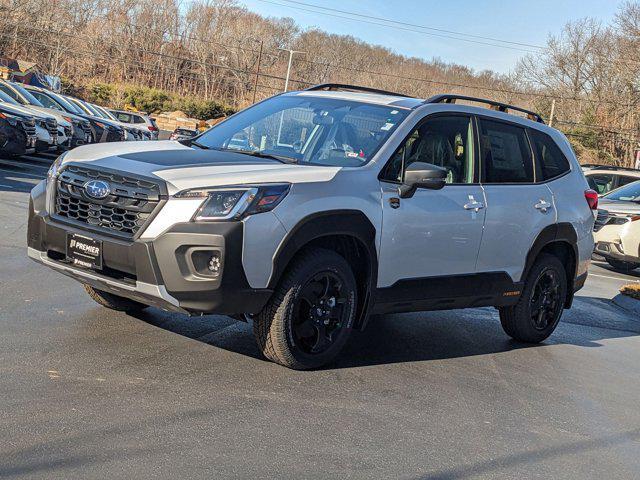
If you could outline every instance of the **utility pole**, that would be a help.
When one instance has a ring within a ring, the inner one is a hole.
[[[260,40],[260,45],[258,58],[257,63],[255,80],[254,84],[253,101],[252,103],[256,104],[256,99],[258,84],[260,70],[262,54],[263,52],[263,46],[264,42]]]
[[[301,54],[305,54],[306,52],[301,51],[297,51],[289,49],[279,48],[279,50],[281,50],[285,51],[289,53],[288,64],[285,82],[284,91],[284,92],[288,92],[288,87],[292,65],[293,55],[297,53]]]
[[[550,114],[549,125],[551,128],[553,125],[554,117],[555,113],[555,109],[556,101],[555,99],[552,99],[551,112]]]

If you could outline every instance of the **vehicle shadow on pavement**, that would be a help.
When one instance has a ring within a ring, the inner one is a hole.
[[[43,178],[31,172],[25,172],[18,168],[12,168],[10,169],[5,166],[0,165],[0,191],[13,192],[30,192],[37,183]]]
[[[617,315],[617,307],[609,302],[583,297],[575,301],[573,309],[566,311],[559,326],[552,336],[543,343],[535,345],[514,341],[503,332],[496,309],[486,308],[384,315],[372,318],[364,332],[354,331],[344,351],[334,364],[327,366],[325,370],[421,361],[437,360],[491,354],[527,348],[538,348],[545,345],[568,344],[583,347],[600,347],[602,340],[640,335],[640,322],[629,321],[626,313]],[[205,343],[216,347],[257,359],[264,360],[253,337],[251,325],[222,316],[187,317],[150,309],[135,315],[138,319],[155,326]]]
[[[635,279],[640,279],[640,269],[636,269],[629,272],[622,273],[614,268],[604,261],[592,261],[596,264],[601,268],[610,272],[614,274],[627,276],[637,278]],[[625,278],[620,278],[621,282]]]

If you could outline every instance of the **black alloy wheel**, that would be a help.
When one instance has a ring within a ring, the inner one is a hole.
[[[536,330],[543,331],[551,325],[555,324],[562,310],[561,286],[558,274],[553,269],[546,269],[538,277],[534,286],[530,302],[531,317],[533,325]]]
[[[349,311],[345,307],[347,297],[344,291],[344,283],[334,272],[326,271],[317,274],[305,284],[295,300],[293,321],[291,322],[292,336],[302,351],[308,354],[317,354],[325,352],[336,340],[349,315]]]

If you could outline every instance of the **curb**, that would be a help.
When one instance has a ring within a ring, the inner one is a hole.
[[[612,300],[616,305],[626,310],[636,314],[640,316],[640,300],[635,299],[626,295],[618,294]]]

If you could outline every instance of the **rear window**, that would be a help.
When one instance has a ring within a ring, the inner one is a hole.
[[[482,164],[483,168],[483,183],[529,183],[534,182],[533,165],[529,143],[524,128],[504,123],[480,119]]]
[[[115,115],[118,120],[125,123],[132,123],[131,120],[132,115],[122,112],[115,112]]]
[[[557,145],[550,136],[533,128],[530,132],[537,160],[538,172],[542,180],[549,180],[561,176],[570,170],[570,165],[568,160]]]

